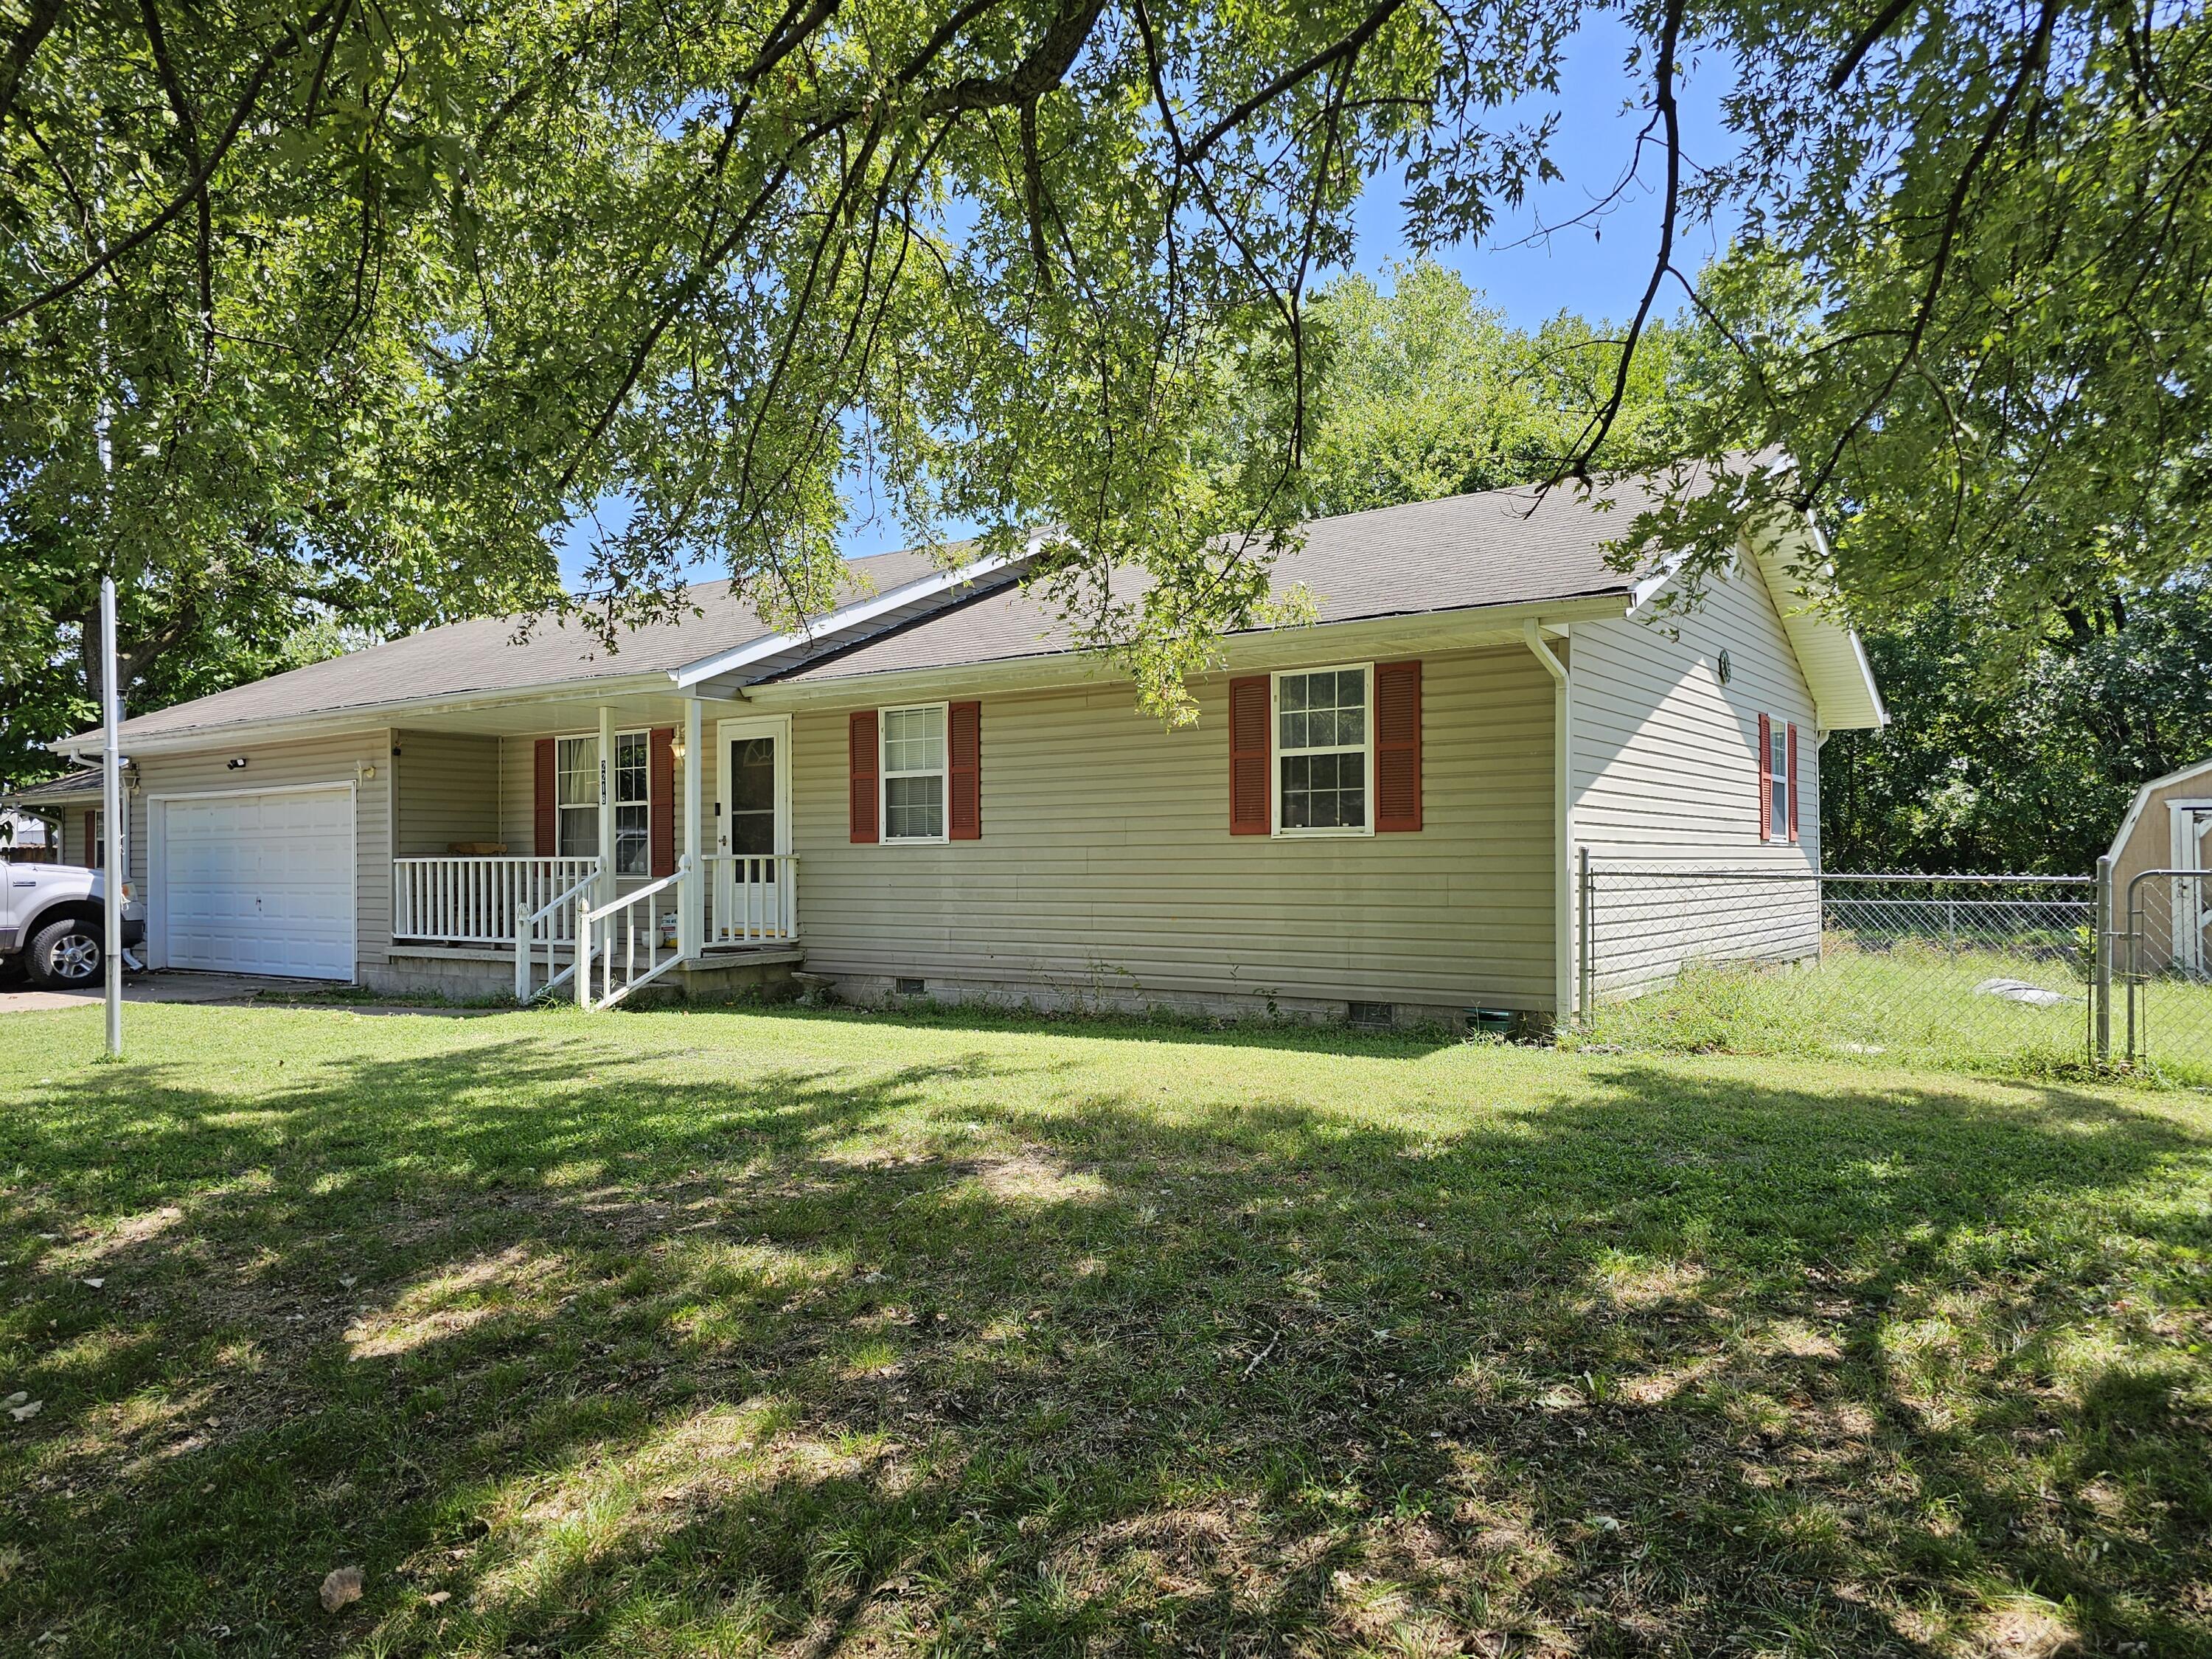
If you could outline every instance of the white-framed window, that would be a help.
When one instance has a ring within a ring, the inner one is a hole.
[[[937,703],[881,709],[879,717],[882,804],[881,836],[884,842],[932,842],[946,841],[947,763],[946,726],[947,704]]]
[[[1787,722],[1778,718],[1769,720],[1768,768],[1770,776],[1768,838],[1780,842],[1789,837],[1790,799],[1790,793],[1796,782],[1789,763],[1789,735],[1790,728]]]
[[[100,869],[104,867],[106,842],[104,808],[91,810],[87,816],[89,830],[90,842],[86,850],[85,864],[90,868]]]
[[[1276,672],[1273,677],[1275,804],[1274,833],[1281,836],[1372,834],[1370,783],[1372,775],[1371,664],[1356,664]]]
[[[617,733],[609,781],[614,803],[616,874],[643,877],[650,872],[649,744],[647,732]],[[596,734],[556,738],[556,775],[557,854],[563,857],[591,857],[598,854],[599,746]]]

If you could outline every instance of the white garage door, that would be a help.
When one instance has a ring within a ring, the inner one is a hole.
[[[164,802],[160,865],[149,898],[159,908],[163,958],[170,967],[349,981],[354,976],[353,799],[349,788],[194,799]]]

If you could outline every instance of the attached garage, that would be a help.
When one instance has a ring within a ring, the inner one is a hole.
[[[258,792],[174,797],[151,801],[149,942],[156,966],[350,981],[356,975],[354,786],[341,784]]]

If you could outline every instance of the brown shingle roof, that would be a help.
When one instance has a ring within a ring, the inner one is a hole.
[[[1605,493],[1618,504],[1605,513],[1574,488],[1503,489],[1352,514],[1306,525],[1303,546],[1277,562],[1273,580],[1279,592],[1302,583],[1316,599],[1318,620],[1328,623],[1628,592],[1632,579],[1605,564],[1606,543],[1621,534],[1649,498],[1632,483],[1617,483]],[[676,670],[774,632],[723,580],[688,590],[701,615],[629,630],[612,653],[585,628],[548,622],[517,642],[514,617],[475,619],[428,630],[130,720],[123,729],[126,741],[451,696],[487,695]],[[1073,634],[1046,599],[1014,588],[952,602],[942,611],[842,648],[830,641],[805,665],[775,678],[813,680],[1054,653],[1077,648]],[[853,600],[918,580],[939,568],[928,552],[908,550],[856,562]]]
[[[1547,493],[1521,487],[1370,510],[1309,523],[1302,546],[1276,562],[1271,580],[1279,594],[1303,583],[1316,599],[1317,621],[1329,623],[1629,592],[1634,579],[1606,565],[1606,544],[1622,534],[1649,498],[1632,486],[1616,484],[1593,498],[1564,486]],[[818,681],[911,669],[957,665],[1066,652],[1077,648],[1072,631],[1045,599],[1016,589],[986,594],[854,648],[830,652],[780,678]],[[1593,504],[1603,499],[1616,503],[1608,512]]]
[[[688,599],[703,614],[628,630],[613,653],[584,626],[548,622],[517,642],[518,617],[486,617],[438,627],[128,720],[122,729],[125,741],[256,721],[331,714],[410,700],[517,691],[540,685],[628,677],[672,669],[775,632],[724,580],[694,586]],[[916,580],[938,568],[927,552],[903,551],[854,562],[853,599]]]

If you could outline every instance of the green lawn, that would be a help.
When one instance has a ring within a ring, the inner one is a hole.
[[[775,1012],[381,1017],[337,1007],[131,1009],[132,1062],[95,1065],[96,1010],[0,1018],[0,1388],[44,1403],[0,1429],[0,1653],[46,1655],[993,1653],[2212,1655],[2212,1100],[2199,1095],[1760,1059],[1553,1052],[1314,1034]],[[326,1614],[317,1588],[338,1566],[364,1571],[362,1599]]]
[[[1826,1057],[2010,1074],[2063,1075],[2084,1070],[2089,1050],[2087,988],[2074,963],[2050,954],[1971,948],[1954,951],[1909,939],[1882,949],[1861,949],[1844,935],[1829,934],[1818,961],[1791,964],[1693,963],[1673,983],[1633,999],[1601,1003],[1590,1030],[1569,1041],[1656,1051]],[[2212,1086],[2212,984],[2175,976],[2151,977],[2133,991],[2139,1022],[2139,1068],[2153,1081],[2183,1086]],[[2014,980],[2064,997],[2061,1005],[2043,1007],[1979,993],[1976,988],[1996,980]],[[2124,977],[2114,983],[2111,1039],[2116,1063],[2126,1058],[2130,989]]]

